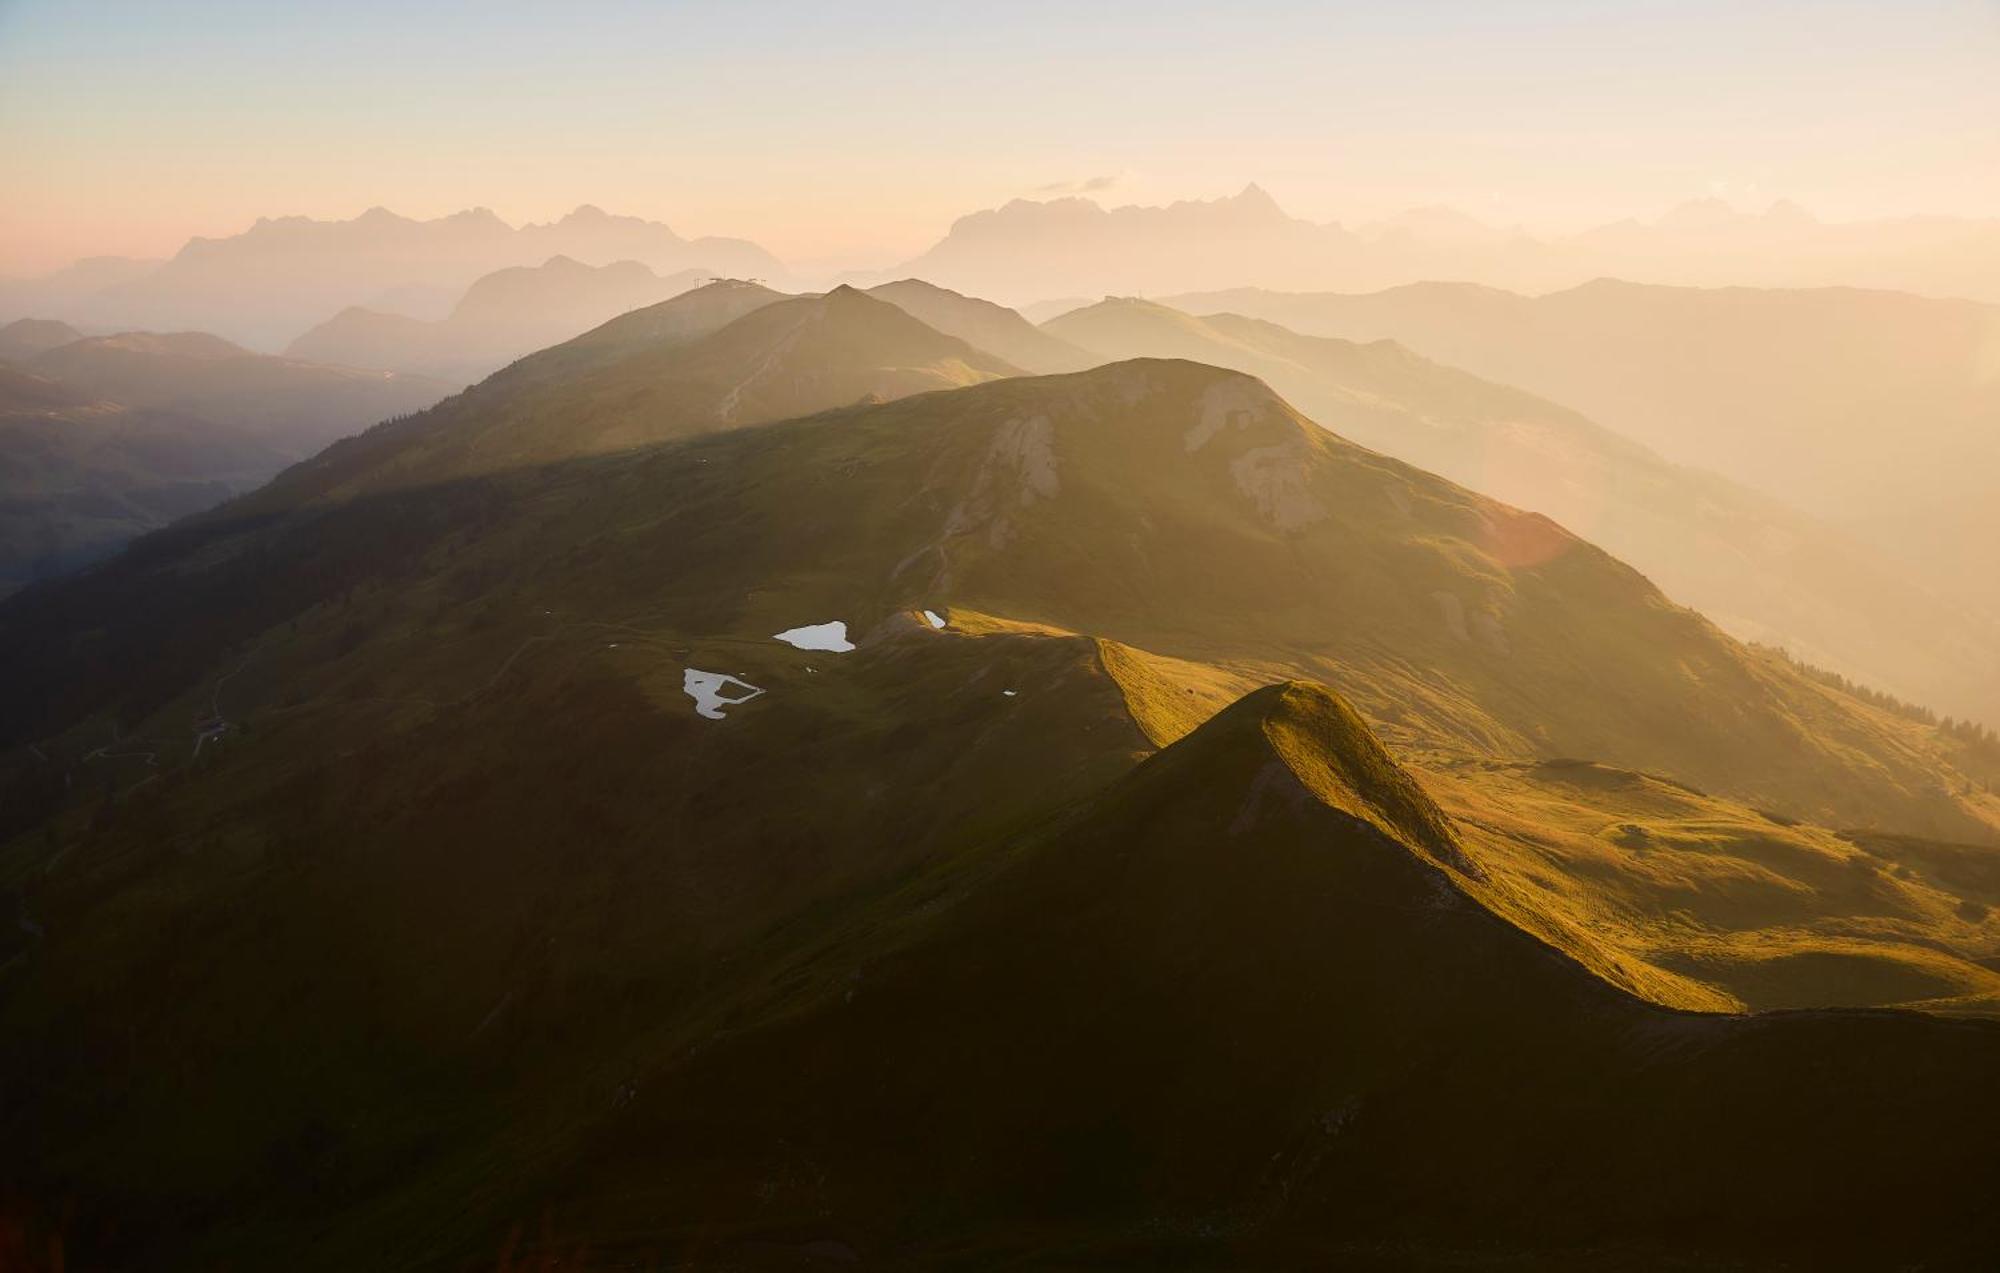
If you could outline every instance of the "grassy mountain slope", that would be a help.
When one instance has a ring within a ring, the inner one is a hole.
[[[1368,344],[1298,334],[1273,323],[1221,313],[1199,318],[1150,301],[1111,300],[1053,319],[1047,328],[1108,358],[1185,357],[1258,375],[1334,432],[1520,507],[1539,511],[1639,568],[1673,597],[1700,610],[1740,638],[1782,645],[1804,658],[1909,699],[1984,718],[2000,716],[2000,625],[1912,581],[1909,571],[1832,527],[1708,471],[1678,465],[1551,402],[1430,362],[1387,340]]]

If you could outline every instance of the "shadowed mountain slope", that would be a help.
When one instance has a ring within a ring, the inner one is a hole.
[[[1482,906],[1451,859],[1450,829],[1344,705],[1320,687],[1291,684],[1260,690],[1160,754],[973,884],[936,881],[889,899],[847,931],[768,975],[769,991],[685,1059],[636,1079],[637,1096],[588,1143],[592,1168],[560,1184],[561,1212],[576,1232],[621,1235],[620,1254],[683,1236],[659,1216],[840,1243],[890,1267],[921,1267],[967,1249],[1085,1265],[1119,1252],[1135,1263],[1200,1254],[1226,1267],[1450,1261],[1453,1249],[1476,1246],[1494,1267],[1638,1267],[1767,1258],[1975,1260],[1996,1238],[1978,1212],[1985,1141],[2000,1129],[2000,1108],[1979,1076],[2000,1057],[2000,1027],[1891,1015],[1825,1013],[1746,1019],[1675,1013],[1630,998]]]

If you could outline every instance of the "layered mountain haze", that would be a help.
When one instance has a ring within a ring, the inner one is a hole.
[[[116,551],[134,537],[254,488],[331,441],[436,402],[450,387],[418,377],[359,371],[253,354],[213,335],[137,333],[83,339],[60,323],[9,326],[5,332],[32,355],[16,365],[0,363],[0,428],[4,428],[5,528],[0,533],[0,589],[9,590],[89,564]]]
[[[743,240],[708,237],[685,239],[660,222],[610,214],[586,204],[557,221],[512,227],[487,209],[474,209],[429,221],[413,220],[378,207],[348,221],[327,221],[298,217],[262,218],[248,230],[226,238],[194,238],[163,265],[114,274],[100,286],[17,286],[16,308],[102,327],[189,328],[212,331],[261,349],[275,350],[329,316],[355,306],[422,319],[441,318],[472,282],[503,268],[537,266],[559,255],[594,267],[633,260],[663,275],[695,270],[708,274],[783,279],[783,266],[765,250]],[[10,293],[0,289],[0,306]]]
[[[29,278],[0,278],[0,321],[14,321],[27,316],[63,314],[78,319],[91,311],[97,297],[108,290],[136,280],[160,268],[161,260],[101,256],[84,258],[51,273]]]
[[[1864,537],[1915,578],[1989,616],[2000,615],[2000,585],[1985,559],[1985,546],[2000,538],[1993,512],[2000,470],[2000,307],[1849,290],[1777,291],[1643,287],[1607,280],[1552,295],[1529,297],[1458,285],[1426,285],[1367,295],[1272,294],[1241,290],[1173,298],[1168,302],[1195,312],[1227,311],[1282,323],[1298,331],[1366,340],[1393,338],[1428,356],[1548,396],[1676,459],[1702,463]]]
[[[55,320],[24,318],[0,327],[0,360],[21,362],[52,349],[82,339],[84,334],[66,324]]]
[[[267,479],[292,457],[253,432],[170,410],[129,407],[0,363],[0,596],[38,579],[54,577],[111,554],[135,536],[218,503]]]
[[[418,376],[322,365],[298,359],[254,354],[222,338],[199,332],[168,333],[130,332],[72,342],[47,351],[26,364],[28,369],[130,406],[182,411],[250,431],[294,456],[302,456],[378,421],[416,411],[434,403],[450,391],[449,384]]]
[[[1257,374],[1333,431],[1518,506],[1539,511],[1637,566],[1676,600],[1692,605],[1739,637],[1783,646],[1803,658],[1917,702],[2000,720],[2000,620],[1967,604],[1963,590],[1928,589],[1912,582],[1893,558],[1854,535],[1714,473],[1678,464],[1553,402],[1434,363],[1379,337],[1367,343],[1303,335],[1271,322],[1218,312],[1199,317],[1155,302],[1115,298],[1047,321],[1043,329],[1107,358],[1182,357]]]
[[[710,278],[706,271],[689,270],[662,277],[637,261],[621,261],[595,268],[564,257],[555,257],[535,268],[517,267],[501,270],[475,281],[444,319],[430,321],[360,308],[347,309],[301,335],[286,347],[286,356],[326,363],[401,371],[462,383],[477,381],[522,356],[582,334],[623,313],[655,304],[698,286]]]
[[[1279,1267],[1373,1251],[1529,1268],[1608,1249],[1643,1264],[1883,1251],[1953,1263],[1994,1240],[1965,1222],[2000,1115],[1980,1093],[2000,1050],[1997,1010],[1999,756],[1739,644],[1561,526],[1338,437],[1241,371],[1152,357],[1040,377],[855,289],[792,298],[742,280],[699,287],[522,360],[435,407],[340,443],[266,488],[148,537],[108,564],[0,604],[5,793],[0,879],[25,921],[3,937],[1,1130],[52,1188],[119,1222],[95,1258],[350,1269],[392,1251],[411,1268],[485,1260],[523,1215],[614,1263],[713,1245],[728,1266],[777,1267],[823,1250],[892,1267],[1189,1259]],[[1344,347],[1368,410],[1431,384],[1423,412],[1495,390],[1390,347]],[[1004,310],[910,286],[889,292],[959,328],[1021,334]],[[1786,1173],[1803,1146],[1858,1155],[1836,1175]],[[1470,1193],[1432,1189],[1439,1159],[1492,1184]]]

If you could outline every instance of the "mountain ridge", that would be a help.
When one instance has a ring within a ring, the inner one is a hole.
[[[0,294],[1,305],[10,291],[25,297],[15,307],[97,327],[180,327],[214,331],[260,349],[276,350],[331,314],[356,306],[433,319],[478,277],[506,267],[538,265],[559,254],[596,266],[633,258],[664,274],[696,268],[728,276],[786,277],[782,263],[756,244],[728,238],[684,238],[662,223],[612,215],[586,205],[559,220],[512,227],[484,208],[423,221],[376,209],[344,221],[305,217],[263,218],[238,235],[193,238],[165,262],[115,272],[102,284],[84,280],[20,284]]]
[[[1202,318],[1156,301],[1115,297],[1048,320],[1045,328],[1107,358],[1161,355],[1188,357],[1262,376],[1328,428],[1516,506],[1538,510],[1638,567],[1676,599],[1695,606],[1739,638],[1772,644],[1903,697],[1981,716],[2000,715],[2000,626],[1960,594],[1911,577],[1899,559],[1840,526],[1806,514],[1719,474],[1675,464],[1642,443],[1534,394],[1428,360],[1376,329],[1356,328],[1350,338],[1305,335],[1265,319],[1212,311]],[[1488,301],[1508,304],[1505,293],[1429,288],[1460,314]]]

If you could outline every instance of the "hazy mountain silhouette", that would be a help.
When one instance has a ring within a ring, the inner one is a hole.
[[[332,440],[435,403],[451,386],[424,378],[362,371],[257,355],[212,335],[137,333],[83,339],[61,323],[15,323],[0,333],[19,347],[41,350],[20,364],[0,364],[6,378],[0,413],[0,592],[64,573],[115,552],[134,537],[253,489]]]
[[[1788,202],[1748,215],[1712,199],[1682,206],[1654,222],[1624,221],[1573,235],[1536,237],[1522,230],[1491,227],[1452,209],[1426,208],[1354,228],[1293,218],[1255,184],[1230,198],[1105,209],[1090,199],[1018,200],[960,218],[941,241],[919,256],[876,275],[855,275],[856,282],[914,275],[950,288],[1021,304],[1053,296],[1168,293],[1246,286],[1286,289],[1372,290],[1443,278],[1535,292],[1570,287],[1607,274],[1662,284],[1871,287],[2000,302],[2000,221],[1919,217],[1838,224],[1821,222]]]
[[[1713,472],[1677,464],[1554,403],[1432,362],[1386,340],[1367,344],[1301,335],[1274,323],[1220,312],[1201,319],[1153,301],[1107,300],[1052,320],[1043,329],[1107,358],[1182,357],[1257,374],[1334,432],[1524,508],[1541,512],[1637,566],[1674,598],[1700,610],[1742,638],[1782,645],[1811,661],[1908,699],[2000,720],[2000,623],[1913,584],[1905,571],[1857,539]]]
[[[1102,294],[1238,285],[1244,281],[1282,278],[1296,286],[1301,277],[1322,277],[1307,262],[1360,256],[1361,242],[1340,228],[1316,226],[1286,215],[1262,189],[1252,184],[1234,197],[1213,201],[1184,201],[1163,208],[1128,206],[1107,210],[1087,198],[1069,197],[1048,201],[1014,200],[1000,209],[969,214],[955,222],[946,237],[922,255],[884,272],[890,278],[918,277],[949,289],[1019,303],[1082,290]],[[875,282],[863,274],[856,281]]]
[[[633,260],[593,268],[566,257],[555,257],[537,267],[510,267],[476,280],[445,319],[430,321],[356,307],[347,309],[292,341],[285,349],[286,356],[340,365],[401,371],[462,383],[476,381],[525,354],[565,341],[630,310],[654,304],[691,289],[708,279],[707,271],[690,270],[663,277]]]
[[[260,348],[275,349],[333,313],[356,306],[440,317],[473,281],[504,267],[537,265],[562,255],[593,266],[634,260],[662,274],[697,269],[716,274],[780,278],[783,268],[772,256],[746,241],[716,238],[684,239],[662,223],[608,214],[587,204],[555,222],[512,227],[484,208],[427,221],[412,220],[378,207],[346,222],[297,217],[262,219],[242,234],[219,239],[195,238],[157,269],[127,271],[96,287],[71,289],[76,299],[21,310],[103,327],[190,328],[217,332]],[[8,303],[0,292],[0,316]]]
[[[47,351],[83,338],[83,334],[67,324],[55,320],[21,319],[0,327],[0,360],[21,362]]]
[[[450,384],[418,376],[329,366],[298,359],[255,354],[217,336],[199,332],[167,333],[132,332],[66,343],[27,362],[27,369],[127,406],[183,412],[246,431],[294,457],[302,457],[336,439],[380,421],[429,406],[451,391]]]
[[[139,279],[161,267],[162,261],[110,256],[84,258],[61,269],[38,277],[0,279],[0,322],[41,314],[64,315],[80,321],[91,309],[95,297],[107,289]]]

